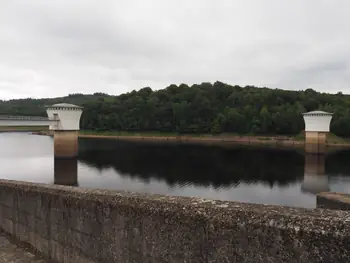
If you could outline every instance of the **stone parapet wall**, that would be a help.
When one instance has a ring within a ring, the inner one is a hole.
[[[350,209],[350,196],[349,194],[330,192],[325,192],[323,193],[319,193],[317,196],[317,207],[320,208],[329,209],[340,210],[344,210],[349,211]]]
[[[20,240],[26,242],[51,259],[58,262],[170,262],[174,263],[191,262],[216,262],[220,263],[231,262],[284,262],[350,262],[350,246],[349,241],[350,225],[345,221],[349,216],[348,212],[327,210],[312,210],[209,200],[197,198],[179,197],[87,189],[53,185],[36,184],[13,181],[0,180],[0,227]]]

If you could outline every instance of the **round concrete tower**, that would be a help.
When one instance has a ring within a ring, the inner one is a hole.
[[[80,128],[80,120],[83,109],[82,107],[71,104],[65,103],[60,103],[47,107],[46,111],[48,116],[50,120],[56,120],[57,122],[49,127],[49,129],[54,131],[54,154],[55,158],[73,158],[77,156],[78,150],[78,132]]]
[[[304,113],[303,116],[305,124],[305,151],[308,153],[314,153],[321,154],[325,153],[326,149],[326,137],[330,130],[330,124],[333,114],[328,112],[320,111],[310,111],[312,112]]]

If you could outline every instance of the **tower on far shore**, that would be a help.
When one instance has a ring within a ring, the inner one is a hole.
[[[78,151],[78,132],[80,128],[80,119],[82,114],[83,108],[72,104],[64,103],[60,103],[47,107],[46,111],[48,116],[50,120],[58,120],[54,125],[50,125],[49,129],[54,131],[54,154],[55,158],[72,158],[77,157]]]
[[[322,111],[312,111],[303,114],[305,125],[305,149],[306,153],[324,154],[326,151],[326,143],[327,135],[330,130],[330,125],[332,118],[333,113],[330,113]]]

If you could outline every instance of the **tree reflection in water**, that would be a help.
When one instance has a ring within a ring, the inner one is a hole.
[[[146,182],[151,178],[165,181],[170,185],[184,185],[191,184],[203,186],[226,187],[238,185],[242,182],[252,184],[259,182],[273,187],[275,185],[284,186],[303,179],[304,171],[304,156],[298,152],[282,150],[243,147],[227,148],[216,146],[207,146],[183,144],[113,141],[87,139],[80,142],[79,161],[99,169],[113,167],[121,176],[134,177],[141,179]]]

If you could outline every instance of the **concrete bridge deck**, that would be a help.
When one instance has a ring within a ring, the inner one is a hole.
[[[0,233],[0,263],[10,263],[8,262],[17,263],[46,263],[47,261],[42,258],[41,258],[25,248],[20,246],[12,241],[5,233],[1,232]]]
[[[47,117],[33,116],[18,116],[0,115],[0,126],[48,126],[52,125],[57,124],[59,120],[51,120]]]
[[[0,115],[0,120],[30,120],[37,121],[41,120],[42,121],[46,121],[50,119],[48,117],[36,116],[21,116],[15,115],[17,116],[11,115]]]

